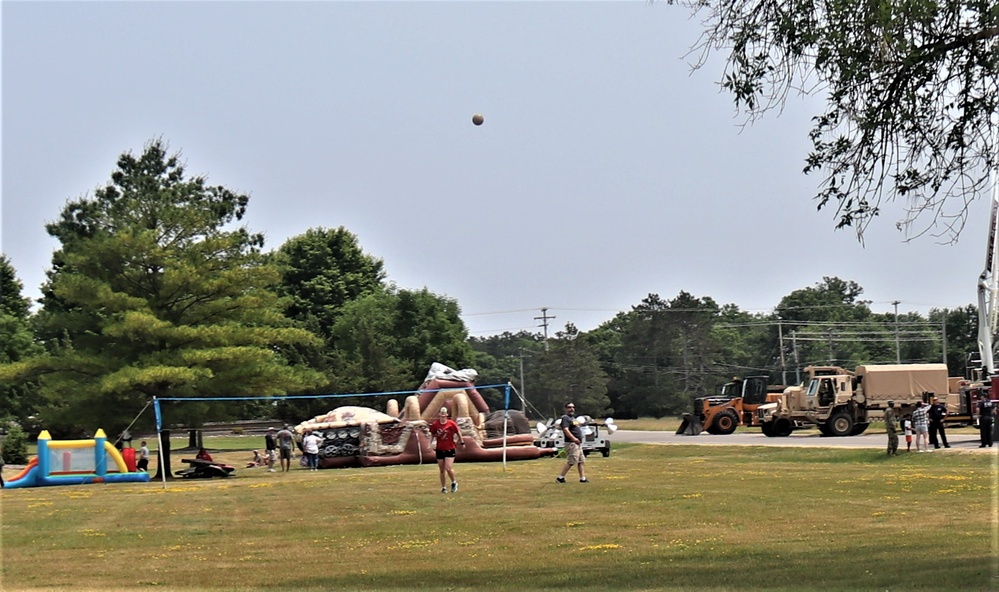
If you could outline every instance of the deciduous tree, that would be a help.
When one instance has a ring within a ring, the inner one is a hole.
[[[999,111],[999,10],[994,0],[952,0],[907,2],[835,0],[819,3],[803,0],[667,0],[693,9],[706,31],[694,48],[700,68],[713,51],[728,55],[720,85],[733,94],[737,104],[752,120],[770,109],[782,109],[790,93],[816,95],[826,101],[826,110],[813,118],[812,150],[805,161],[805,172],[818,172],[823,176],[816,197],[819,206],[836,209],[837,227],[852,226],[860,238],[870,222],[893,199],[905,201],[897,224],[909,237],[928,232],[946,240],[955,240],[965,224],[970,201],[989,192],[989,173],[996,168],[999,155],[996,115]]]
[[[42,352],[40,345],[35,339],[31,324],[29,301],[22,296],[23,284],[17,279],[15,271],[6,255],[0,255],[0,364],[9,364],[21,361]],[[32,395],[36,386],[30,381],[20,381],[0,386],[0,417],[11,417],[23,421],[35,411],[36,398]]]
[[[344,304],[381,289],[386,277],[382,261],[363,252],[356,236],[342,226],[336,229],[314,228],[286,241],[277,251],[277,261],[282,269],[281,294],[291,299],[286,312],[288,316],[311,327],[319,334],[328,336]]]
[[[381,260],[364,253],[356,236],[342,226],[336,229],[313,228],[300,235],[288,239],[274,254],[274,260],[282,269],[282,279],[278,293],[289,300],[286,315],[321,338],[322,340],[285,352],[291,361],[305,364],[322,373],[326,378],[318,388],[322,393],[340,393],[344,387],[342,361],[332,340],[333,328],[345,306],[349,303],[383,289],[386,275]],[[329,400],[297,399],[284,402],[279,408],[284,419],[295,422],[328,411],[331,405]]]
[[[338,384],[342,386],[341,392],[372,392],[410,390],[417,387],[434,361],[456,368],[468,367],[474,356],[467,340],[467,330],[460,318],[460,310],[454,300],[434,294],[425,289],[414,291],[389,288],[362,297],[346,304],[334,327],[331,339],[338,366]]]
[[[575,401],[577,413],[598,417],[612,413],[607,392],[607,377],[600,366],[600,360],[583,335],[571,324],[567,324],[565,331],[559,332],[550,340],[548,349],[536,355],[527,378],[532,390],[531,401],[541,413],[558,418],[562,413],[564,402]]]

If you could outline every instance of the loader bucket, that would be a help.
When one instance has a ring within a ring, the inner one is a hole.
[[[703,428],[699,416],[684,412],[682,421],[676,433],[678,435],[699,435],[703,430]]]

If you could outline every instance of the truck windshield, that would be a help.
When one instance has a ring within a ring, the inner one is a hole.
[[[806,395],[811,397],[816,395],[819,387],[819,379],[812,379],[809,385]]]

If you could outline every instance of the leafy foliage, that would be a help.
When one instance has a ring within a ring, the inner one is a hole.
[[[709,298],[700,299],[681,291],[676,298],[667,302],[652,293],[629,313],[621,335],[621,346],[615,360],[622,370],[619,380],[620,399],[615,401],[615,407],[625,412],[625,416],[650,415],[657,418],[688,408],[691,398],[704,395],[711,385],[704,379],[712,374],[723,356],[714,332],[719,306]]]
[[[969,366],[974,358],[980,364],[978,349],[978,312],[977,307],[970,305],[954,309],[931,309],[929,313],[929,322],[939,327],[942,323],[947,346],[946,351],[946,362],[951,376],[970,376]]]
[[[38,326],[47,343],[47,353],[0,370],[4,378],[37,376],[46,424],[54,435],[103,427],[110,432],[123,428],[154,397],[220,397],[282,394],[316,385],[322,377],[307,368],[287,364],[281,350],[311,343],[316,337],[287,320],[275,289],[280,277],[279,269],[260,253],[264,237],[232,225],[244,216],[249,197],[220,186],[209,186],[203,177],[187,178],[177,156],[168,156],[164,144],[153,140],[139,156],[122,154],[108,184],[93,195],[69,202],[58,220],[46,228],[60,243],[44,292]],[[245,412],[237,406],[204,404],[178,406],[172,420],[197,423],[212,415]]]
[[[607,393],[607,376],[601,368],[599,359],[583,337],[571,324],[566,326],[566,331],[557,333],[554,339],[550,340],[546,350],[536,355],[526,378],[532,389],[531,399],[536,408],[546,417],[560,417],[566,402],[575,401],[577,413],[598,417],[613,413]]]
[[[341,227],[336,229],[314,228],[301,235],[289,239],[275,252],[274,261],[282,268],[282,280],[278,292],[290,301],[285,314],[322,339],[284,352],[290,360],[307,365],[323,374],[325,379],[318,389],[325,393],[341,393],[345,387],[343,378],[342,355],[338,354],[332,337],[335,325],[346,305],[358,298],[384,290],[385,274],[382,261],[364,253],[355,235]],[[296,399],[282,402],[278,407],[280,416],[284,419],[297,422],[304,417],[312,417],[329,411],[330,400]]]
[[[790,93],[819,94],[828,102],[825,112],[814,117],[810,137],[813,146],[805,165],[805,172],[821,172],[824,177],[816,197],[820,208],[833,207],[838,217],[837,227],[854,227],[859,237],[888,200],[905,199],[905,212],[897,226],[913,236],[928,232],[954,241],[963,228],[972,198],[986,194],[990,187],[989,172],[999,166],[995,116],[999,108],[999,13],[993,0],[962,0],[895,2],[865,2],[834,0],[820,4],[803,0],[667,0],[691,8],[703,21],[706,32],[694,49],[701,68],[712,51],[728,52],[721,84],[753,120],[769,110],[782,108]]]
[[[27,435],[18,423],[10,421],[6,423],[6,434],[2,441],[2,457],[5,464],[26,464],[28,461],[28,440]]]
[[[460,311],[455,301],[434,294],[425,289],[418,291],[392,289],[374,292],[346,304],[332,330],[331,341],[337,369],[336,379],[339,392],[387,392],[414,389],[425,376],[428,368],[435,361],[457,368],[468,367],[473,358],[472,351],[467,341],[467,330],[460,318]]]
[[[285,242],[277,251],[277,260],[283,270],[280,293],[291,299],[286,314],[291,318],[313,328],[318,335],[328,335],[346,303],[381,289],[386,278],[382,261],[363,253],[356,236],[342,227],[336,229],[314,228]]]
[[[5,255],[0,255],[0,364],[8,364],[21,361],[41,353],[42,348],[35,338],[31,320],[28,300],[21,296],[23,285],[16,277],[14,269]],[[35,411],[35,401],[32,394],[37,387],[31,380],[19,380],[0,386],[0,416],[11,416],[23,420]]]
[[[536,408],[534,400],[535,385],[526,379],[525,372],[544,351],[544,341],[541,334],[524,331],[516,333],[505,332],[501,334],[485,337],[472,337],[468,340],[474,356],[472,366],[479,374],[478,384],[487,385],[512,383],[524,400],[525,413],[532,411],[541,416],[547,416],[551,411],[541,411]],[[478,389],[491,409],[502,409],[505,402],[505,394],[493,389]],[[510,402],[513,409],[523,406],[514,399]]]

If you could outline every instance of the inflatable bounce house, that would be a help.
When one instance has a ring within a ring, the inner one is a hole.
[[[5,482],[4,488],[12,488],[99,483],[148,482],[150,478],[148,473],[135,470],[133,456],[131,467],[117,449],[109,442],[103,430],[99,429],[93,439],[53,441],[47,430],[40,434],[37,441],[38,455],[32,458],[22,471]]]
[[[491,411],[473,383],[478,373],[469,369],[457,371],[435,362],[416,394],[407,397],[401,413],[396,399],[389,402],[385,413],[362,407],[341,407],[297,425],[293,430],[300,435],[309,430],[322,437],[319,466],[325,468],[436,463],[435,452],[430,446],[431,436],[429,425],[436,417],[442,407],[446,407],[460,429],[467,446],[457,449],[456,462],[480,462],[535,459],[555,454],[556,450],[536,447],[529,423],[521,411]]]

